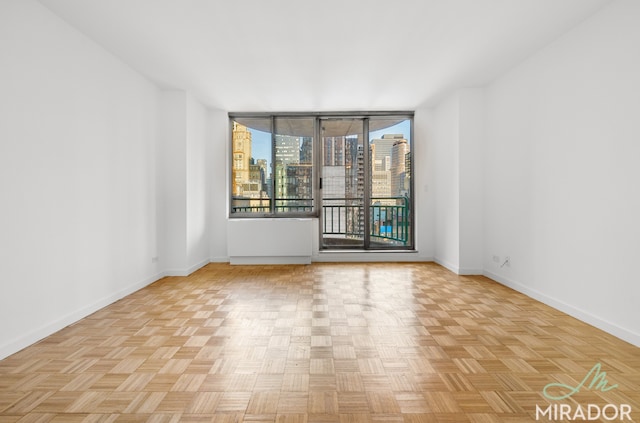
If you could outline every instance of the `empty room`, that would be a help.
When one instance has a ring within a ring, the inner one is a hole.
[[[640,256],[640,4],[637,0],[327,0],[0,0],[0,422],[276,422],[283,423],[640,421],[640,281],[634,267]]]

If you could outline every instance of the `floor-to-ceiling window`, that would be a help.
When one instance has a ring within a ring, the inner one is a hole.
[[[231,126],[231,199],[230,217],[287,217],[306,216],[317,217],[319,221],[320,248],[324,250],[414,249],[412,162],[412,113],[401,113],[243,114],[230,114]]]

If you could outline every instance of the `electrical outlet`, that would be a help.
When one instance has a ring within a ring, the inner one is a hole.
[[[493,255],[492,260],[493,258],[493,262],[498,263],[500,263],[500,257],[497,255]]]
[[[156,263],[158,262],[158,258],[159,257],[155,256],[151,258],[151,263]]]

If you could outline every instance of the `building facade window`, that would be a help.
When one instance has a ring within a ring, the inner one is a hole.
[[[230,114],[231,140],[230,217],[318,217],[321,232],[320,248],[325,249],[413,249],[414,244],[412,162],[412,138],[413,112],[389,113],[327,114]]]

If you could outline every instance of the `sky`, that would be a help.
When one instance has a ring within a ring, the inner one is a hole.
[[[398,124],[391,127],[376,131],[370,132],[370,140],[374,139],[378,139],[382,137],[382,135],[387,134],[403,134],[405,138],[411,143],[410,134],[410,120],[404,120]]]
[[[269,133],[248,128],[252,135],[252,157],[256,160],[266,158],[269,166],[270,166],[271,160],[271,134]],[[410,134],[410,120],[404,120],[398,124],[381,130],[370,132],[370,140],[380,138],[385,134],[403,134],[407,140],[411,143]]]

